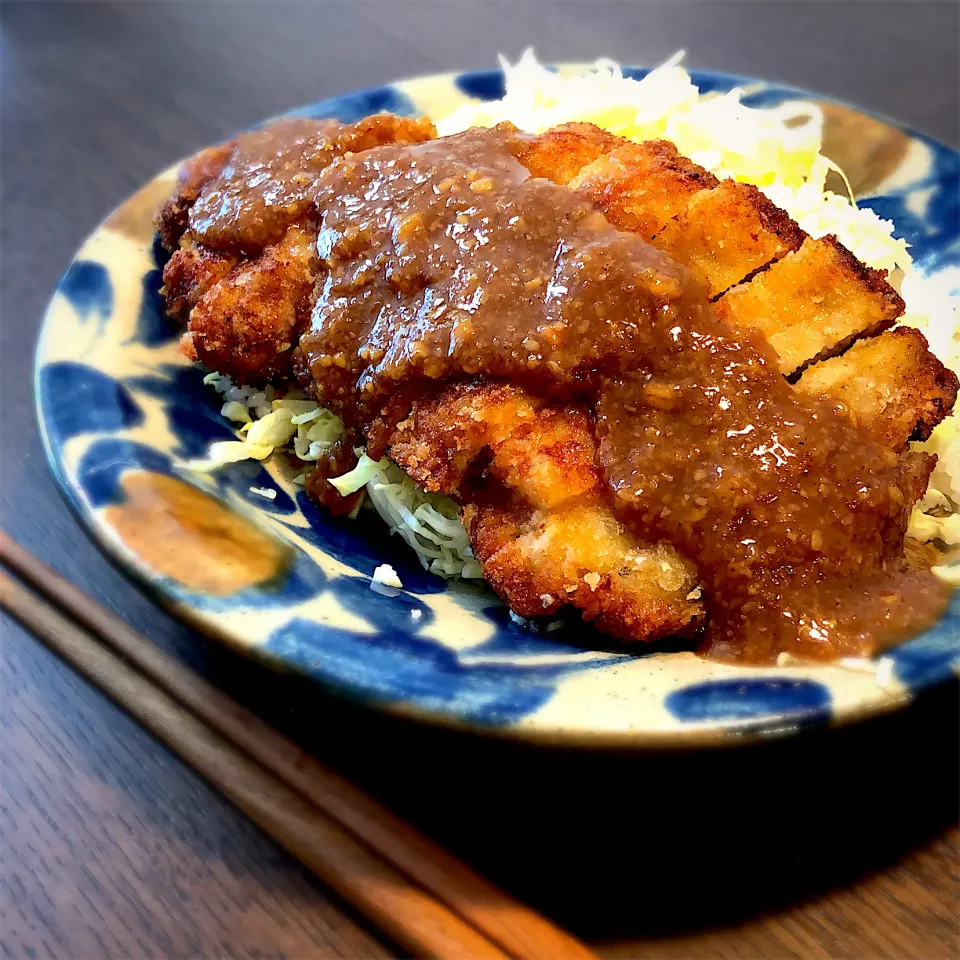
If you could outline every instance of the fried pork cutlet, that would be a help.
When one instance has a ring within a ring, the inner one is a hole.
[[[666,543],[640,544],[608,508],[594,465],[592,424],[581,409],[546,404],[524,389],[474,382],[415,399],[410,414],[387,443],[392,457],[424,486],[458,494],[474,549],[487,578],[516,611],[526,616],[552,612],[570,602],[606,632],[633,639],[680,632],[701,619],[703,608],[693,589],[697,580],[688,561]],[[796,326],[780,306],[812,291],[812,304],[788,345],[787,372],[891,322],[903,307],[878,272],[867,270],[835,241],[806,242],[800,229],[751,186],[718,181],[663,142],[632,144],[587,124],[574,124],[518,141],[517,156],[533,174],[566,184],[603,210],[614,224],[637,233],[690,267],[714,297],[733,287],[718,303],[732,322],[756,328],[765,297],[779,313],[765,331],[772,341],[781,327]],[[250,258],[248,249],[223,242],[229,231],[209,234],[222,250],[206,247],[203,218],[192,218],[186,187],[161,235],[175,236],[178,224],[196,222],[199,230],[187,230],[165,276],[169,305],[182,316],[192,311],[190,327],[204,346],[195,352],[218,370],[238,372],[238,380],[258,379],[259,365],[266,362],[269,376],[286,373],[290,346],[304,322],[302,313],[288,303],[303,304],[307,254],[296,270],[299,292],[285,303],[274,298],[284,281],[267,279],[279,268],[270,249]],[[893,391],[929,356],[921,339],[888,376],[876,365],[871,389],[850,392],[860,372],[858,355],[846,366],[833,359],[829,377],[811,378],[825,363],[809,368],[799,389],[855,406],[884,390]],[[900,405],[873,404],[873,435],[895,448],[910,416],[930,429],[952,406],[948,379],[926,376]],[[185,180],[195,199],[219,175],[207,176],[221,158],[210,156]],[[750,299],[743,293],[793,256],[803,268],[783,271]],[[843,284],[852,320],[843,317],[843,297],[825,298],[818,285]],[[422,127],[393,134],[400,143],[429,137]],[[911,464],[919,497],[930,467]],[[309,211],[297,208],[305,236],[317,229]],[[578,466],[595,472],[589,487],[576,481]],[[248,284],[265,305],[243,303]],[[280,325],[263,320],[276,311],[286,318]],[[463,452],[459,468],[449,459],[453,449]],[[230,338],[235,313],[243,332]],[[818,348],[805,357],[798,343]],[[623,561],[647,557],[637,568]],[[476,483],[478,464],[483,468],[484,483]],[[254,278],[262,272],[268,275],[261,287]],[[200,306],[212,291],[210,307]]]
[[[812,361],[838,353],[860,336],[874,335],[894,323],[904,310],[903,301],[885,279],[886,273],[866,267],[833,237],[807,238],[798,225],[754,187],[728,180],[722,183],[664,141],[622,143],[604,152],[611,135],[583,123],[567,125],[545,134],[530,153],[536,158],[535,173],[570,187],[599,207],[614,225],[641,236],[693,271],[713,299],[720,295],[717,308],[723,318],[736,325],[760,329],[778,353],[783,373],[791,374]],[[576,163],[599,152],[599,156],[574,173]],[[588,146],[574,147],[578,137]]]
[[[429,400],[419,401],[390,437],[389,456],[426,489],[451,493],[464,505],[463,515],[475,554],[488,581],[521,617],[550,615],[569,605],[578,609],[605,633],[627,640],[688,633],[703,617],[695,567],[668,544],[644,545],[612,514],[596,461],[596,443],[590,419],[582,408],[546,403],[517,386],[484,381],[450,386]]]
[[[388,147],[334,164],[320,180],[321,254],[328,272],[300,347],[310,367],[318,398],[371,440],[373,424],[386,420],[390,454],[422,483],[458,495],[489,580],[522,612],[572,602],[609,629],[603,615],[639,639],[672,626],[673,595],[653,597],[651,578],[631,568],[637,551],[659,543],[696,562],[709,605],[708,642],[711,653],[766,661],[783,650],[823,657],[869,653],[939,607],[942,589],[934,578],[902,567],[902,543],[910,508],[935,461],[924,454],[899,454],[872,440],[822,400],[798,393],[778,372],[775,353],[758,330],[742,331],[718,318],[691,273],[637,237],[617,229],[582,197],[510,162],[531,143],[526,136],[504,128],[469,132],[434,143]],[[444,382],[497,377],[528,392],[496,406],[450,393],[431,406]],[[596,466],[600,497],[581,491],[576,465]],[[554,400],[532,410],[530,428],[502,430],[502,420],[523,424],[530,396]],[[581,584],[605,590],[592,610]],[[475,470],[482,479],[479,495],[467,482]],[[395,403],[398,392],[412,401],[412,413]],[[594,433],[595,455],[582,440]]]
[[[317,278],[316,219],[313,201],[316,179],[335,158],[393,142],[420,142],[436,134],[430,121],[399,118],[385,113],[347,126],[332,120],[291,119],[274,122],[200,154],[185,164],[174,197],[158,212],[157,225],[162,241],[174,252],[163,271],[168,310],[189,324],[182,351],[218,371],[229,374],[237,383],[258,383],[290,375],[290,354],[310,314],[309,294]]]
[[[735,325],[759,329],[778,353],[781,371],[789,375],[813,361],[833,355],[860,337],[875,334],[891,326],[904,310],[904,302],[886,281],[884,272],[871,269],[860,262],[835,237],[827,236],[820,239],[807,238],[799,250],[786,256],[749,282],[728,292],[717,304],[718,315]]]
[[[279,242],[269,245],[255,257],[241,260],[221,276],[214,276],[207,290],[192,307],[189,329],[182,347],[213,368],[227,373],[239,383],[261,382],[288,375],[290,365],[290,353],[309,319],[310,309],[309,295],[317,278],[319,265],[316,249],[316,231],[308,225],[295,225],[288,228]],[[201,261],[208,272],[211,263],[219,264],[215,253]]]
[[[188,226],[190,210],[196,202],[202,189],[221,172],[234,149],[236,141],[232,140],[223,144],[207,148],[192,156],[181,165],[173,195],[157,212],[156,225],[161,240],[168,250],[174,250]]]
[[[831,400],[864,431],[894,450],[903,449],[909,440],[927,440],[933,430],[954,407],[958,391],[958,377],[930,352],[923,334],[911,327],[898,327],[873,338],[858,341],[844,354],[809,367],[796,383],[796,389],[808,395],[825,397]]]

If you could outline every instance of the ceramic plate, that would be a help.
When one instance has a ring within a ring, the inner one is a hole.
[[[652,745],[719,743],[845,721],[900,705],[960,669],[960,591],[940,624],[894,651],[880,676],[833,667],[764,669],[717,665],[685,651],[635,656],[597,652],[585,626],[540,636],[512,623],[503,604],[484,585],[447,582],[422,570],[414,554],[370,512],[351,522],[320,514],[276,466],[245,462],[209,478],[183,470],[185,460],[203,455],[211,441],[233,437],[231,425],[219,415],[219,398],[177,351],[178,330],[164,315],[159,290],[164,255],[152,228],[152,213],[172,190],[176,167],[171,167],[130,198],[85,242],[62,279],[45,318],[37,355],[36,384],[40,421],[50,462],[68,497],[98,542],[177,614],[204,631],[338,692],[406,714],[490,732],[558,742]],[[960,154],[919,134],[833,103],[823,103],[828,120],[824,152],[844,165],[863,199],[910,241],[919,267],[931,275],[960,265]],[[322,101],[294,113],[352,121],[376,111],[439,116],[470,98],[502,97],[502,73],[487,71],[419,79]],[[809,94],[740,78],[694,71],[701,92],[745,86],[747,104],[766,105]],[[372,570],[385,561],[396,567],[405,588],[395,597],[371,590]],[[194,516],[201,503],[204,524],[177,525],[176,511]],[[276,491],[273,501],[251,492],[251,486]]]

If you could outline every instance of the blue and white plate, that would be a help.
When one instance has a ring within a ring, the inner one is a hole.
[[[586,628],[538,636],[511,622],[504,605],[484,585],[447,582],[423,571],[413,553],[371,513],[351,522],[320,514],[276,464],[241,463],[209,478],[184,470],[185,460],[202,456],[212,440],[233,438],[232,425],[219,415],[219,400],[177,350],[178,330],[164,315],[159,291],[163,255],[152,228],[152,213],[172,190],[176,168],[172,166],[129,199],[83,244],[62,280],[47,312],[37,353],[36,384],[39,417],[50,462],[67,495],[97,540],[175,613],[200,629],[284,668],[309,675],[331,690],[422,719],[543,741],[651,745],[720,743],[743,737],[779,735],[892,709],[960,670],[960,591],[940,624],[892,652],[879,674],[836,667],[744,668],[707,662],[688,652],[660,652],[637,656],[597,652]],[[960,264],[960,154],[920,134],[827,102],[826,147],[860,187],[863,201],[897,224],[927,274]],[[470,97],[495,98],[504,94],[499,70],[418,79],[327,100],[295,112],[352,121],[373,112],[441,116]],[[764,105],[808,94],[740,78],[693,72],[701,91],[747,87],[747,102]],[[383,561],[396,567],[405,589],[388,597],[370,589],[372,572]],[[176,510],[198,511],[206,520],[180,535]],[[276,491],[273,501],[250,491],[251,486]]]

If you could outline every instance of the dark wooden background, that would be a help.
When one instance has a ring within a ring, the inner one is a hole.
[[[530,42],[544,59],[587,59],[601,55],[649,65],[685,46],[691,65],[759,75],[804,86],[895,117],[955,145],[958,140],[958,6],[955,2],[387,3],[8,3],[0,5],[0,231],[3,408],[0,416],[2,527],[101,601],[372,791],[472,863],[612,957],[957,957],[960,953],[958,834],[958,696],[953,687],[935,693],[901,715],[776,746],[679,755],[588,754],[489,742],[391,720],[330,699],[308,684],[274,675],[193,634],[156,608],[101,557],[71,516],[48,473],[36,431],[30,382],[33,347],[44,304],[72,252],[102,217],[143,181],[181,155],[287,107],[407,75],[492,65],[498,50],[515,56]],[[179,762],[9,620],[1,619],[3,665],[0,710],[0,952],[9,957],[375,957],[395,949]]]

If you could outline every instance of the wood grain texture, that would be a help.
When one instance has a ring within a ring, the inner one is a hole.
[[[388,956],[387,951],[349,918],[348,911],[258,830],[128,719],[43,650],[7,618],[3,618],[2,718],[3,776],[0,785],[3,912],[0,941],[4,956],[117,957],[160,956]]]
[[[213,685],[83,593],[0,531],[0,605],[193,767],[257,823],[375,923],[416,954],[450,958],[508,956],[518,960],[596,960],[595,953],[490,883],[429,839]]]
[[[96,598],[499,883],[613,957],[956,957],[959,952],[957,691],[945,690],[906,714],[776,747],[684,756],[586,755],[493,743],[390,720],[323,697],[309,684],[274,674],[202,639],[162,613],[94,550],[56,491],[37,438],[31,390],[6,390],[0,457],[2,527]],[[958,8],[955,3],[534,3],[54,4],[6,1],[0,8],[0,376],[7,385],[25,380],[44,303],[71,253],[94,225],[138,185],[177,157],[285,107],[403,76],[491,64],[498,49],[514,54],[531,41],[545,59],[585,59],[598,54],[651,63],[685,45],[694,65],[783,79],[887,113],[955,145],[958,139]],[[394,951],[189,771],[16,627],[2,623],[0,951],[10,957],[382,956]]]
[[[9,575],[0,570],[0,605],[186,762],[273,838],[347,899],[395,941],[417,956],[447,960],[509,960],[507,955],[475,929],[378,856],[376,852],[311,803],[309,799],[279,780],[137,669]],[[589,956],[584,948],[578,952],[579,960]]]

